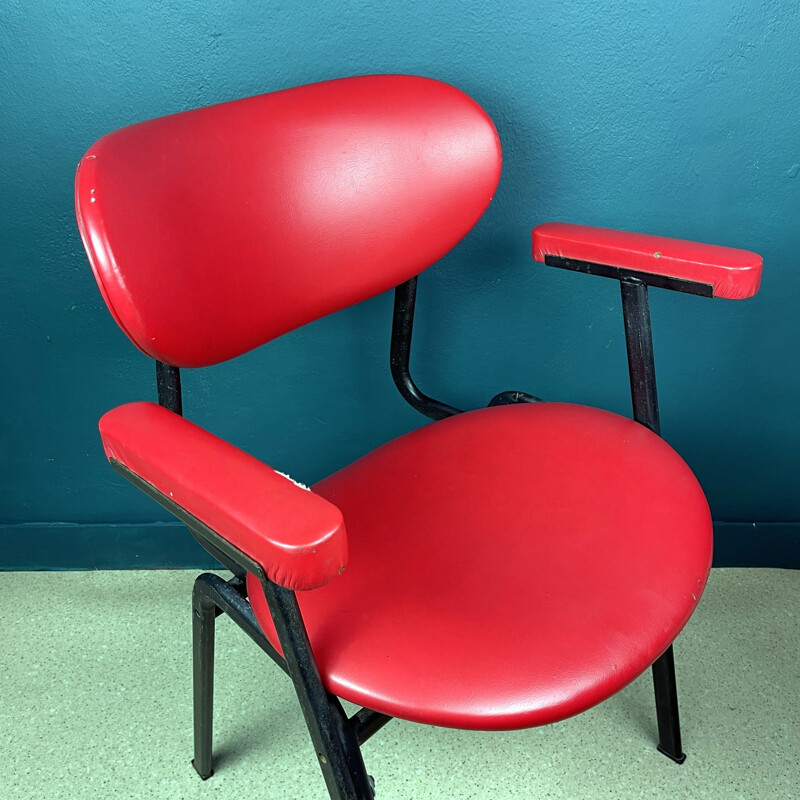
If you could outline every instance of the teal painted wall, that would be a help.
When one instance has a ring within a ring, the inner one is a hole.
[[[797,3],[738,0],[694,2],[429,2],[189,2],[0,0],[0,362],[4,374],[0,420],[0,522],[134,523],[165,519],[165,513],[129,487],[104,463],[96,431],[96,418],[116,403],[154,397],[153,366],[130,346],[103,306],[80,245],[71,207],[74,167],[92,141],[112,129],[149,117],[326,78],[372,72],[405,72],[433,76],[462,87],[485,107],[496,122],[506,154],[498,197],[471,237],[422,277],[413,369],[423,389],[463,408],[483,405],[497,390],[516,389],[630,413],[617,284],[534,265],[529,258],[529,228],[550,218],[664,234],[757,250],[767,262],[761,295],[739,304],[654,291],[652,301],[664,434],[697,472],[717,520],[800,521],[800,276],[797,240],[800,230],[800,14]],[[283,338],[234,362],[184,376],[187,415],[299,479],[311,482],[379,443],[422,423],[391,386],[387,361],[391,298],[382,296]]]

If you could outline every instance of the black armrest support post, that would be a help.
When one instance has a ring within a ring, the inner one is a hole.
[[[660,435],[660,425],[647,285],[634,278],[624,278],[620,281],[634,419]],[[653,678],[656,697],[659,737],[658,750],[678,763],[683,763],[685,756],[682,750],[678,702],[673,650],[671,645],[667,650],[653,665]]]
[[[624,279],[620,281],[633,411],[634,419],[660,435],[660,423],[659,414],[647,285],[637,279]]]

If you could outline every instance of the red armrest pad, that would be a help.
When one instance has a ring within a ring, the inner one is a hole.
[[[300,486],[263,463],[174,413],[153,403],[140,402],[124,405],[110,411],[101,418],[99,426],[106,455],[122,464],[262,566],[269,580],[293,590],[316,588],[330,581],[343,570],[347,560],[347,538],[341,511],[327,500]]]
[[[758,255],[748,251],[663,237],[563,223],[546,223],[533,229],[533,259],[542,262],[547,255],[601,264],[700,283],[712,286],[714,296],[732,299],[743,299],[755,295],[760,285],[763,259]]]

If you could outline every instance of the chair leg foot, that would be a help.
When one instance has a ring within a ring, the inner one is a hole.
[[[659,737],[658,751],[665,755],[678,764],[684,763],[686,757],[682,747],[673,649],[671,645],[667,650],[652,666],[653,674]]]
[[[193,697],[194,719],[194,757],[192,765],[204,781],[213,774],[212,761],[213,711],[215,622],[217,612],[214,604],[202,593],[202,575],[195,582],[193,597]]]
[[[659,744],[657,747],[657,750],[671,760],[678,764],[683,764],[686,759],[686,753],[681,753],[677,756],[670,752],[665,749]]]
[[[212,777],[214,773],[213,769],[207,774],[203,774],[198,768],[196,764],[194,759],[192,759],[191,764],[199,776],[203,781],[207,780]]]

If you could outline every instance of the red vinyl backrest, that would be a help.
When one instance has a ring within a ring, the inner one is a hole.
[[[501,152],[496,130],[485,112],[465,94],[446,84],[421,77],[382,75],[342,79],[290,89],[177,114],[126,127],[99,139],[81,160],[76,177],[76,207],[81,236],[104,299],[121,328],[140,349],[153,358],[178,367],[204,366],[230,359],[306,323],[398,285],[436,262],[467,234],[488,206],[500,178]]]

